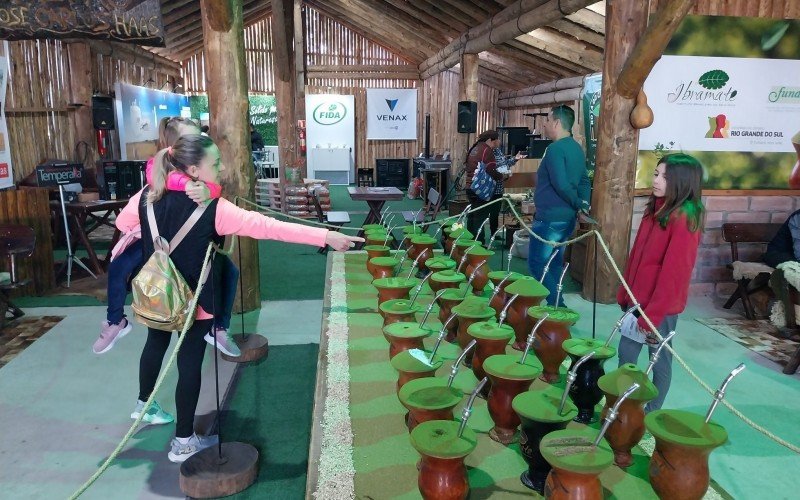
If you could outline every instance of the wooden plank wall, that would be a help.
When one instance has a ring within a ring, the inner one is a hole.
[[[76,136],[71,115],[73,108],[68,107],[71,92],[66,45],[59,40],[9,41],[10,61],[9,84],[7,92],[6,112],[15,183],[19,181],[30,173],[44,159],[78,160],[75,150]],[[110,94],[114,89],[114,82],[118,81],[144,86],[151,77],[155,81],[148,84],[157,89],[167,83],[168,75],[108,56],[92,52],[93,63],[92,86],[95,91]],[[94,162],[93,156],[88,162]]]
[[[10,62],[9,77],[5,108],[13,168],[14,181],[17,182],[30,173],[41,160],[48,158],[72,159],[75,136],[69,111],[67,107],[70,85],[66,74],[67,58],[66,46],[57,40],[27,40],[9,42]]]
[[[248,73],[248,88],[251,93],[260,93],[275,94],[273,63],[274,59],[272,48],[272,33],[271,16],[244,28],[245,61]],[[206,86],[205,63],[202,50],[182,62],[182,70],[184,77],[185,93],[191,95],[206,94]]]
[[[699,0],[689,13],[691,15],[741,16],[748,17],[758,17],[782,19],[800,19],[800,3],[796,0]],[[666,2],[666,0],[650,0],[651,13]]]

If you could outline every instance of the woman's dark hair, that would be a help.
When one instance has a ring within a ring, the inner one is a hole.
[[[663,205],[656,211],[655,207],[656,197],[651,195],[646,206],[645,215],[651,215],[658,220],[661,227],[665,228],[674,212],[678,211],[686,216],[689,229],[693,231],[703,230],[705,211],[701,197],[703,170],[702,166],[698,160],[688,154],[677,153],[664,156],[657,163],[665,165],[665,174],[666,186]]]
[[[160,150],[155,156],[151,183],[147,198],[148,203],[153,203],[161,199],[166,189],[166,183],[169,173],[174,170],[186,173],[189,166],[198,165],[205,157],[209,148],[215,143],[208,137],[194,134],[181,136],[171,147]]]
[[[470,152],[479,144],[488,140],[495,140],[499,138],[499,133],[495,130],[488,130],[481,133],[478,137],[475,143],[470,147],[468,151]]]

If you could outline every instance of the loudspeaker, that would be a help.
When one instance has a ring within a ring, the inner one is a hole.
[[[104,130],[112,130],[115,128],[113,107],[114,103],[112,97],[98,96],[92,96],[92,107],[93,125],[95,129]]]
[[[460,101],[458,105],[457,132],[462,133],[475,133],[477,130],[477,103],[473,101]]]

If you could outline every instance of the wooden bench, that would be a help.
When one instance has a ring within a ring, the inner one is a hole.
[[[782,224],[778,223],[727,223],[722,226],[723,240],[730,243],[732,261],[727,267],[734,270],[734,278],[737,284],[737,289],[722,307],[729,309],[741,298],[745,312],[745,316],[749,319],[755,319],[755,313],[749,296],[758,291],[768,288],[768,278],[773,269],[765,264],[757,262],[740,260],[738,244],[743,243],[757,243],[765,245],[770,242],[778,231]],[[752,281],[754,286],[750,286]]]

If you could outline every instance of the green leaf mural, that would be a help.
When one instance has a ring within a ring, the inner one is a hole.
[[[705,73],[698,79],[698,83],[703,87],[710,90],[716,90],[725,86],[729,79],[728,74],[721,70],[712,70]]]
[[[772,49],[779,43],[786,33],[789,28],[790,24],[787,20],[782,22],[775,24],[767,29],[762,36],[761,45],[762,50],[767,51]]]

